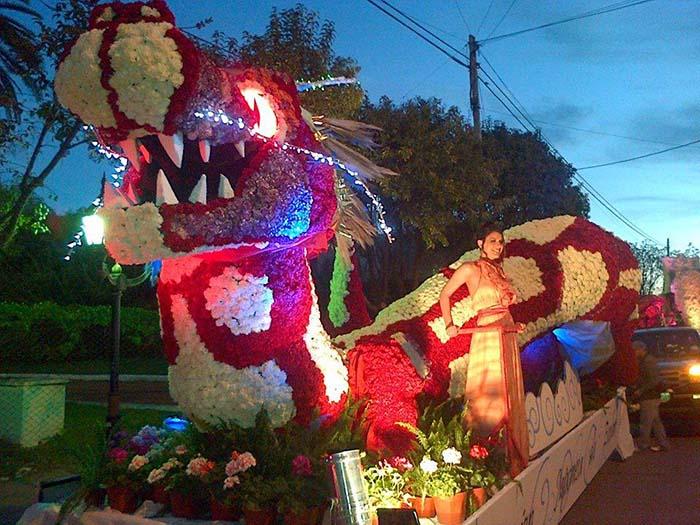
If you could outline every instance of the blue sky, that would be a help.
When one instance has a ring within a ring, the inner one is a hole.
[[[551,143],[575,166],[583,167],[649,153],[700,138],[700,5],[699,0],[657,0],[645,4],[484,44],[482,52]],[[397,102],[416,96],[437,97],[468,114],[468,73],[364,0],[308,0],[303,3],[336,25],[335,53],[355,58],[361,66],[360,81],[373,101],[386,94]],[[700,144],[654,157],[608,167],[581,171],[581,175],[634,224],[662,243],[669,236],[672,248],[682,249],[690,242],[700,246]],[[428,25],[437,34],[458,49],[465,45],[468,33],[475,33],[478,40],[551,22],[612,4],[613,0],[515,0],[395,0],[391,3]],[[296,1],[249,0],[194,2],[187,0],[169,0],[179,26],[189,26],[211,15],[215,22],[199,33],[206,38],[216,28],[238,38],[243,31],[263,32],[272,6],[283,9],[295,6]],[[84,150],[75,152],[46,183],[56,197],[55,208],[65,210],[89,203],[97,192],[103,166],[90,163]],[[629,241],[642,239],[591,198],[591,220]],[[482,88],[483,115],[519,127],[495,98]],[[512,3],[512,7],[494,33],[494,28]]]

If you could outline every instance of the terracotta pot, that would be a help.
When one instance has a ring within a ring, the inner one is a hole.
[[[470,499],[472,512],[484,505],[488,498],[486,488],[481,487],[471,489],[470,494]]]
[[[244,509],[243,514],[246,525],[271,525],[274,523],[276,516],[276,511],[273,509],[266,509],[256,510]]]
[[[236,505],[226,505],[214,498],[213,497],[210,501],[211,520],[234,521],[238,521],[241,516],[240,508]]]
[[[466,512],[467,492],[462,492],[453,496],[445,498],[437,497],[433,497],[438,521],[441,525],[461,525],[466,518]]]
[[[134,512],[138,506],[138,496],[136,492],[129,487],[117,486],[107,487],[107,494],[109,505],[111,508],[126,514],[130,514]]]
[[[204,515],[206,507],[207,507],[206,502],[187,494],[183,494],[176,492],[170,491],[170,503],[172,514],[177,517],[181,517],[191,519],[195,519]]]
[[[409,499],[410,506],[415,509],[417,514],[419,518],[430,518],[434,517],[436,513],[435,506],[433,498],[428,496],[424,497],[415,497],[411,496]]]
[[[289,512],[284,517],[284,525],[319,525],[322,521],[325,507],[321,506],[319,507],[312,507],[304,509],[302,512]]]

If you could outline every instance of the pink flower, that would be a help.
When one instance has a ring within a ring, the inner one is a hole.
[[[240,484],[240,480],[238,476],[230,476],[224,479],[224,489],[231,489],[235,487],[235,485]]]
[[[135,471],[140,470],[143,466],[149,462],[148,458],[142,455],[135,455],[132,459],[127,469],[132,472]]]
[[[187,449],[185,445],[178,445],[175,449],[175,453],[178,455],[183,455],[187,453]]]
[[[186,473],[191,476],[201,477],[207,474],[213,470],[216,466],[215,462],[206,459],[202,457],[198,457],[191,460],[187,466]]]
[[[469,455],[474,459],[484,459],[488,457],[489,453],[485,447],[481,445],[475,444],[470,448]]]
[[[394,468],[402,472],[409,470],[413,468],[413,466],[410,461],[406,458],[401,456],[393,456],[387,460],[387,463]]]
[[[303,455],[297,455],[292,462],[292,471],[295,475],[300,476],[310,476],[313,474],[311,460],[307,456]]]
[[[236,451],[234,451],[231,456],[231,461],[228,462],[225,469],[227,476],[233,476],[239,473],[244,472],[250,468],[256,466],[256,460],[253,455],[249,452],[240,453]]]
[[[129,455],[128,451],[122,448],[114,448],[109,451],[109,457],[117,463],[120,464],[127,460]]]

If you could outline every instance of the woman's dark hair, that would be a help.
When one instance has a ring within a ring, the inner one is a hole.
[[[477,229],[476,234],[476,240],[484,240],[491,233],[496,232],[502,234],[504,230],[501,224],[496,222],[489,222],[483,224]]]

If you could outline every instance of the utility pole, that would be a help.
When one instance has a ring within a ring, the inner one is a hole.
[[[666,247],[666,253],[667,257],[670,257],[671,253],[670,252],[670,238],[667,238]]]
[[[469,35],[468,43],[469,45],[469,67],[470,89],[470,103],[473,116],[473,126],[475,134],[478,140],[481,140],[481,130],[480,107],[478,84],[477,55],[478,45],[474,35]]]

